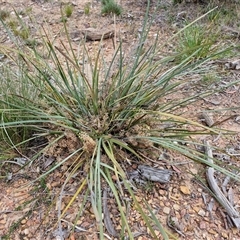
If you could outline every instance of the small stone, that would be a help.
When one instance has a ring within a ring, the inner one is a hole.
[[[159,204],[159,206],[163,207],[164,205],[165,207],[164,202],[160,201]]]
[[[0,225],[4,225],[7,221],[6,219],[1,219],[0,221]]]
[[[175,210],[177,211],[180,210],[180,206],[176,204],[173,204],[174,211]]]
[[[198,211],[198,215],[202,216],[203,217],[204,217],[206,213],[205,212],[203,209],[201,209]]]
[[[180,215],[183,216],[187,213],[187,210],[186,209],[182,209],[180,212]]]
[[[201,221],[199,227],[199,228],[203,230],[206,229],[206,222],[205,221]]]
[[[137,202],[141,202],[142,200],[142,198],[138,196],[135,196],[135,197],[137,201]]]
[[[165,193],[165,191],[161,189],[159,191],[159,195],[164,195]]]
[[[122,226],[121,225],[117,225],[115,229],[115,230],[119,231],[118,230],[120,231],[122,228]]]
[[[25,219],[24,218],[21,222],[21,224],[26,224],[27,220]]]
[[[170,213],[171,209],[168,207],[164,207],[163,209],[163,213],[168,214]]]
[[[113,181],[117,181],[118,179],[119,178],[115,175],[112,175],[112,179]]]
[[[154,230],[154,232],[156,235],[156,236],[160,235],[160,232],[156,230]]]
[[[233,228],[232,231],[235,236],[239,231],[238,228]]]
[[[222,232],[221,234],[223,238],[228,239],[229,239],[228,236],[229,235],[225,232]]]
[[[27,228],[28,229],[24,229],[24,234],[27,235],[29,234],[29,229]]]
[[[196,206],[193,206],[192,208],[195,212],[199,212],[200,210],[200,208]]]
[[[194,225],[190,224],[192,225],[188,225],[186,228],[187,231],[192,232],[194,228]]]
[[[172,191],[172,193],[177,193],[178,191],[178,189],[177,188],[173,188]]]
[[[180,186],[180,190],[183,194],[188,195],[190,195],[190,191],[188,187],[186,186]]]
[[[212,229],[210,229],[207,231],[213,235],[217,234],[217,232]]]
[[[172,204],[170,202],[166,202],[165,205],[166,206],[170,206]]]
[[[81,225],[82,224],[82,220],[80,218],[77,222],[77,225]]]

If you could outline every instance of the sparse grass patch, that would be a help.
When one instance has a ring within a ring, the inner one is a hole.
[[[18,36],[24,40],[27,40],[29,38],[30,34],[30,32],[28,28],[22,28],[18,30],[16,28],[14,32],[15,36]]]
[[[213,83],[217,82],[219,80],[219,76],[215,73],[207,73],[203,75],[201,80],[200,83],[204,85],[208,86]]]
[[[14,19],[9,19],[9,22],[8,20],[6,24],[9,26],[10,29],[14,31],[17,27],[18,25],[18,21]]]
[[[32,10],[32,7],[27,7],[27,8],[19,10],[16,14],[23,17],[24,16],[31,14]]]
[[[193,62],[199,59],[204,58],[210,55],[214,52],[216,52],[217,48],[218,48],[217,41],[219,39],[219,35],[217,30],[215,25],[214,27],[211,23],[208,27],[204,26],[195,24],[183,30],[179,37],[177,45],[177,52],[182,53],[177,57],[176,62],[180,62],[194,54],[191,58]]]
[[[4,20],[3,21],[7,18],[9,17],[10,13],[9,11],[5,10],[0,10],[0,20]]]
[[[29,39],[30,35],[30,30],[28,26],[20,19],[19,15],[17,15],[17,18],[12,18],[7,21],[6,24],[12,32],[14,36],[19,37],[24,40],[25,40]]]
[[[217,25],[221,25],[225,24],[228,25],[233,26],[236,24],[236,20],[238,17],[238,12],[237,14],[238,8],[234,3],[230,2],[224,2],[220,3],[210,2],[206,9],[207,11],[214,8],[214,7],[218,6],[217,10],[210,13],[208,16],[209,21],[213,22]]]

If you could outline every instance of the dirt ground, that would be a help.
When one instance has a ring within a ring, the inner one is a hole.
[[[61,223],[62,234],[56,224],[58,213],[55,203],[65,179],[65,170],[64,165],[52,173],[44,180],[26,187],[22,187],[38,176],[40,172],[45,170],[52,161],[51,156],[37,160],[26,173],[25,169],[19,170],[19,166],[10,164],[6,169],[13,173],[12,180],[0,179],[0,239],[25,240],[60,239],[60,235],[69,240],[86,239],[98,239],[97,229],[94,214],[88,201],[86,205],[83,216],[76,223],[75,231],[71,232],[77,211],[84,197],[79,196],[67,212]],[[175,239],[198,240],[202,239],[211,240],[221,240],[225,239],[234,240],[240,239],[240,233],[238,229],[231,226],[226,213],[197,176],[201,177],[205,182],[205,166],[195,164],[188,159],[167,151],[161,162],[152,165],[170,168],[175,172],[170,182],[166,185],[149,183],[144,187],[139,188],[136,193],[137,201],[142,202],[144,198],[154,210],[156,215],[167,231],[173,235],[169,239]],[[61,5],[68,3],[72,4],[74,10],[72,16],[68,19],[67,24],[73,43],[74,50],[78,51],[78,44],[84,38],[83,31],[88,28],[94,28],[101,32],[113,29],[117,32],[116,43],[121,38],[126,52],[136,45],[146,7],[146,0],[121,0],[124,11],[122,17],[116,17],[116,26],[112,16],[101,16],[101,1],[74,0],[70,2],[66,1],[28,0],[0,0],[0,9],[10,11],[10,16],[14,16],[14,9],[29,24],[32,38],[38,41],[40,36],[39,30],[35,25],[42,26],[50,37],[55,40],[55,45],[61,47],[61,41],[65,41],[60,9]],[[226,109],[232,107],[232,111],[213,112],[212,116],[217,129],[228,129],[237,133],[226,139],[221,136],[211,136],[207,139],[216,147],[222,147],[226,152],[214,152],[214,156],[226,164],[240,167],[240,113],[238,108],[240,101],[240,85],[234,84],[223,91],[202,99],[184,108],[185,114],[193,120],[204,122],[199,115],[204,110]],[[196,3],[184,3],[174,6],[171,1],[166,0],[161,2],[161,7],[152,27],[147,45],[151,45],[151,40],[159,30],[160,32],[159,41],[165,41],[174,33],[181,22],[178,17],[183,15],[190,20],[202,15],[204,6]],[[169,97],[179,98],[193,95],[202,91],[239,80],[240,76],[240,70],[226,68],[226,62],[239,59],[239,52],[237,58],[218,62],[209,63],[209,70],[217,72],[217,76],[220,80],[212,83],[201,81],[193,76],[188,76],[193,79],[191,83],[182,87],[181,91],[174,96]],[[144,240],[150,239],[148,231],[137,210],[131,209],[129,213],[129,221],[135,234],[135,239]],[[81,173],[65,187],[61,209],[65,207],[78,188],[81,181]],[[233,204],[240,212],[240,190],[239,183],[231,180],[227,186],[227,193],[233,195]],[[106,60],[110,60],[114,51],[114,40],[106,39],[101,43],[106,53]],[[115,205],[110,199],[109,204],[112,220],[117,231],[120,229],[117,223],[119,218]],[[0,26],[0,44],[12,46],[4,29]],[[87,41],[86,46],[90,54],[94,53],[99,45],[99,41]],[[232,36],[229,41],[238,42],[240,34],[236,37],[231,30],[222,33]],[[221,185],[225,178],[220,174],[215,175]],[[223,29],[235,29],[234,25],[230,25]],[[110,236],[106,233],[106,239],[118,239]],[[156,8],[153,0],[151,4],[152,11]],[[169,45],[168,49],[174,49],[174,45]],[[161,239],[160,233],[156,230],[156,234]],[[86,14],[88,5],[90,13]],[[131,169],[137,168],[133,163]],[[30,22],[29,15],[33,16]],[[204,136],[200,140],[206,140]]]

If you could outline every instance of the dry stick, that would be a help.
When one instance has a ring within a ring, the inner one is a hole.
[[[207,172],[207,180],[210,187],[213,192],[216,196],[216,198],[218,201],[225,209],[233,223],[239,230],[240,228],[240,214],[236,210],[231,204],[222,192],[218,186],[216,181],[214,177],[214,168],[212,167],[208,167]],[[208,157],[207,160],[211,163],[213,163],[213,159],[212,150],[208,141],[205,141],[205,146],[206,150],[205,150]]]
[[[109,211],[107,205],[107,190],[105,189],[103,193],[103,205],[104,219],[104,223],[107,230],[109,234],[115,237],[119,236],[118,235],[118,234],[115,230],[114,228],[111,220]]]
[[[225,119],[222,119],[224,120],[214,122],[214,125],[213,123],[212,127],[218,125],[219,125],[227,121],[228,120],[229,120],[238,116],[238,115],[235,114],[235,115],[230,116]]]

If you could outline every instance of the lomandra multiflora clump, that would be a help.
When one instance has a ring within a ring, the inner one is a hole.
[[[59,196],[54,195],[58,212],[58,222],[61,227],[61,220],[70,209],[73,217],[72,226],[82,217],[86,218],[84,209],[90,205],[96,221],[96,226],[100,239],[105,239],[106,232],[118,239],[134,239],[134,229],[129,218],[131,210],[138,211],[139,217],[144,223],[151,239],[160,239],[156,234],[156,229],[161,233],[164,239],[168,239],[162,227],[158,217],[146,202],[137,200],[135,189],[129,178],[127,173],[133,162],[139,164],[152,164],[151,159],[158,161],[159,155],[165,150],[179,154],[206,165],[205,155],[197,150],[193,135],[208,135],[218,133],[216,129],[209,128],[184,116],[183,106],[191,104],[202,96],[207,96],[206,92],[197,94],[193,96],[169,101],[165,100],[177,95],[176,92],[191,81],[190,74],[205,69],[203,63],[218,55],[217,52],[211,56],[192,61],[193,57],[198,54],[199,49],[186,56],[181,62],[175,64],[174,60],[177,56],[158,57],[163,46],[158,46],[157,38],[149,49],[143,50],[151,25],[147,11],[137,46],[127,56],[121,42],[113,54],[110,63],[105,61],[104,48],[100,47],[92,59],[87,50],[86,43],[81,43],[83,64],[79,64],[79,53],[73,46],[64,23],[67,40],[58,45],[45,35],[41,38],[48,54],[49,60],[42,55],[42,48],[29,49],[15,43],[15,49],[5,49],[0,44],[0,51],[13,60],[6,71],[0,70],[1,81],[0,96],[0,141],[6,144],[0,144],[0,159],[6,156],[11,150],[15,154],[22,153],[25,146],[31,145],[34,140],[38,142],[40,138],[44,138],[44,148],[31,157],[31,164],[26,164],[24,171],[31,167],[41,154],[55,157],[49,168],[33,179],[31,183],[35,183],[55,171],[67,169],[63,176],[64,180]],[[117,208],[117,218],[111,223],[107,208],[106,200],[111,197]],[[102,5],[112,13],[121,14],[110,7],[114,2],[109,0],[104,0]],[[218,170],[236,179],[238,177],[222,167],[212,164]],[[70,183],[73,190],[64,203],[64,194]],[[79,209],[71,209],[71,205],[79,200]],[[210,71],[207,65],[206,70]],[[117,230],[113,231],[114,226]]]

